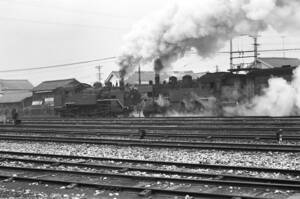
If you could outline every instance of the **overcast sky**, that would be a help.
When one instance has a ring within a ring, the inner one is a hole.
[[[82,61],[117,56],[123,41],[123,37],[129,32],[132,26],[142,18],[147,15],[158,10],[162,7],[173,1],[171,0],[56,0],[0,0],[0,70],[6,70],[24,68],[38,67]],[[118,66],[112,61],[108,62],[97,62],[62,68],[40,70],[20,72],[0,73],[0,78],[11,79],[28,79],[35,85],[45,80],[61,79],[74,77],[81,81],[88,83],[92,83],[96,81],[97,77],[95,66],[102,65],[102,77],[104,80],[112,70],[118,70]],[[218,54],[217,56],[204,60],[200,59],[195,55],[191,55],[174,64],[173,70],[194,70],[195,72],[206,71],[214,71],[217,64],[223,70],[228,69],[229,65],[228,55],[224,54]],[[285,35],[284,42],[286,48],[300,47],[300,40],[295,33],[278,33],[271,30],[261,34],[259,40],[262,45],[260,49],[282,48],[282,40],[281,35]],[[251,48],[251,40],[245,36],[234,40],[234,48],[237,50]],[[299,52],[287,52],[285,56],[294,57],[300,57]],[[266,53],[261,56],[283,56],[283,53]],[[150,66],[144,66],[143,70],[151,70]],[[228,50],[228,46],[222,50]],[[249,60],[240,60],[246,62]]]

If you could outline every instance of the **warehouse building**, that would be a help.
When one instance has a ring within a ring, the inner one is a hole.
[[[3,115],[10,115],[11,110],[15,108],[19,113],[23,112],[24,108],[31,105],[31,101],[33,85],[27,80],[8,80],[0,79],[0,114]]]

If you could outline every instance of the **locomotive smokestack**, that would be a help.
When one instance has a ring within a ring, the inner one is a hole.
[[[160,74],[159,74],[160,72],[163,68],[164,67],[161,61],[161,59],[156,59],[154,62],[155,78],[155,85],[159,85],[160,83]]]
[[[124,89],[124,85],[125,85],[124,81],[124,77],[121,77],[119,84],[121,89]]]
[[[155,73],[155,85],[159,85],[160,83],[160,77],[159,73]]]

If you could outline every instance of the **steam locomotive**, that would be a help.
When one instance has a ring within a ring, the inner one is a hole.
[[[296,67],[292,66],[282,66],[282,67],[263,69],[252,69],[246,73],[241,74],[232,72],[223,72],[207,73],[197,79],[193,79],[188,74],[178,81],[176,77],[170,77],[168,83],[160,84],[159,75],[157,74],[155,78],[155,84],[153,87],[154,100],[150,100],[144,107],[144,113],[145,117],[158,115],[163,116],[189,115],[222,116],[231,116],[227,114],[235,114],[234,112],[230,113],[224,110],[231,107],[235,107],[241,104],[246,104],[252,100],[254,96],[261,95],[266,87],[268,87],[268,80],[272,77],[281,77],[291,82],[293,71]]]
[[[56,106],[55,111],[62,117],[128,117],[133,110],[133,106],[137,104],[140,100],[140,94],[135,90],[130,88],[120,87],[104,87],[102,88],[89,88],[85,89],[80,92],[65,98],[64,101],[63,106]]]
[[[234,71],[228,72],[223,72],[207,73],[200,77],[194,79],[189,75],[184,76],[179,80],[174,76],[169,77],[170,80],[161,82],[159,72],[155,76],[154,83],[149,82],[149,85],[136,85],[134,86],[126,85],[121,81],[118,87],[114,87],[108,83],[105,87],[94,88],[92,87],[85,88],[77,92],[66,95],[67,91],[59,90],[55,93],[55,100],[54,109],[55,114],[64,117],[127,117],[134,112],[143,113],[145,117],[156,116],[196,115],[215,116],[223,116],[225,107],[230,107],[245,103],[249,101],[255,96],[261,94],[268,85],[268,81],[272,76],[281,77],[289,81],[292,79],[293,71],[296,67],[288,66],[265,69],[255,69],[243,74],[234,73]],[[147,86],[146,90],[143,88]]]

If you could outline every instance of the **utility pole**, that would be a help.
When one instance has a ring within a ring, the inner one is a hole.
[[[214,66],[216,67],[216,72],[219,72],[219,66],[218,65]]]
[[[141,68],[139,64],[138,73],[138,77],[139,85],[141,85]]]
[[[233,39],[230,39],[230,68],[232,71],[233,67]]]
[[[253,45],[254,47],[254,51],[253,49],[254,53],[254,65],[257,66],[258,60],[258,55],[259,57],[258,50],[258,45],[259,47],[258,40],[258,35],[254,35],[256,36],[249,36],[252,37],[254,41]]]
[[[101,71],[102,67],[103,66],[99,65],[95,67],[98,71],[98,76],[97,74],[98,78],[98,82],[101,82]]]
[[[282,46],[283,54],[283,58],[287,57],[286,56],[284,48],[285,50],[285,36],[281,36],[282,40]]]

